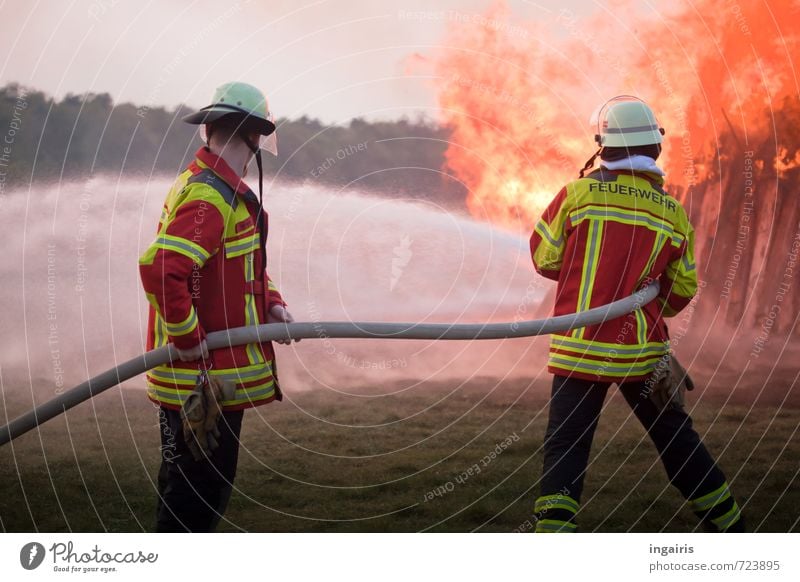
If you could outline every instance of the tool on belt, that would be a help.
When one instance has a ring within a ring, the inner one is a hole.
[[[219,446],[217,439],[221,436],[218,425],[222,412],[222,401],[232,399],[235,391],[235,385],[231,382],[218,379],[210,376],[207,369],[201,366],[195,387],[184,403],[181,409],[184,439],[195,460],[199,460],[212,454]]]
[[[694,389],[694,383],[686,370],[678,361],[674,354],[668,353],[659,362],[653,376],[653,387],[649,397],[661,411],[669,407],[683,409],[685,402],[685,393]]]

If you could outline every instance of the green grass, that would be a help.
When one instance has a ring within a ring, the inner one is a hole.
[[[538,489],[548,386],[512,380],[498,389],[489,381],[476,381],[463,387],[425,384],[390,396],[345,395],[323,390],[289,393],[285,401],[246,412],[235,492],[220,531],[514,531],[528,521]],[[141,391],[113,389],[0,450],[0,528],[4,531],[148,531],[153,528],[159,454],[156,410]],[[800,493],[797,486],[800,409],[745,406],[690,399],[695,425],[726,473],[753,531],[799,531]],[[596,436],[579,519],[583,531],[691,531],[697,524],[678,493],[669,486],[653,448],[622,399],[612,390]],[[515,434],[519,438],[489,462],[480,462],[502,441]],[[8,403],[8,416],[16,416],[29,406],[20,400]],[[477,463],[481,472],[456,480]],[[447,488],[441,496],[430,494],[439,487]]]

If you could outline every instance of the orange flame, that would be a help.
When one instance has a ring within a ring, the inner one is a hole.
[[[704,0],[665,12],[641,14],[642,4],[618,0],[607,10],[591,15],[576,15],[567,10],[537,14],[535,22],[513,17],[504,2],[495,2],[481,18],[458,18],[451,23],[441,49],[431,55],[443,123],[452,129],[451,142],[446,153],[446,167],[469,188],[467,204],[473,215],[515,229],[528,230],[563,184],[575,178],[580,167],[596,148],[588,119],[597,106],[616,94],[636,94],[651,104],[667,132],[661,163],[667,172],[669,184],[687,189],[712,176],[715,156],[726,156],[720,149],[721,135],[728,132],[743,150],[781,128],[771,127],[770,109],[799,90],[791,59],[797,53],[798,37],[789,28],[798,16],[797,3],[790,0],[741,0],[722,4]],[[793,151],[780,156],[773,154],[791,165],[796,158]]]

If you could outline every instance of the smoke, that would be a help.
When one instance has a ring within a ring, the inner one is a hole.
[[[451,322],[512,321],[546,316],[547,307],[540,306],[545,290],[530,264],[526,239],[445,211],[431,202],[392,200],[355,193],[340,193],[316,186],[278,185],[272,186],[264,201],[270,212],[269,271],[283,293],[295,318],[301,321],[351,320]],[[4,393],[32,392],[47,398],[145,351],[146,305],[139,281],[137,258],[154,236],[160,210],[170,183],[165,179],[123,179],[97,175],[86,181],[39,185],[7,194],[0,223],[4,239],[3,285],[0,289],[0,324],[4,330],[0,358]],[[287,391],[323,386],[342,391],[367,387],[377,394],[398,379],[413,387],[417,381],[465,380],[477,376],[542,375],[547,339],[478,342],[372,341],[319,338],[277,348],[281,381]],[[128,382],[128,386],[144,386],[141,377]]]
[[[447,167],[470,188],[468,205],[473,215],[526,231],[561,186],[573,177],[596,148],[588,121],[594,109],[616,94],[638,95],[653,106],[667,131],[663,157],[669,183],[684,201],[692,187],[718,174],[718,162],[728,154],[722,148],[721,134],[731,134],[743,144],[754,144],[770,137],[774,141],[768,165],[791,169],[798,164],[800,144],[788,142],[785,130],[774,125],[774,109],[782,107],[785,98],[799,93],[793,58],[798,48],[798,36],[785,28],[800,15],[797,1],[743,1],[722,3],[707,1],[644,6],[630,1],[615,1],[609,7],[578,14],[567,9],[538,12],[536,21],[525,22],[512,13],[505,2],[496,2],[479,18],[452,22],[439,50],[415,57],[412,68],[428,68],[435,78],[442,122],[452,129],[451,143],[446,153]]]
[[[577,13],[567,9],[537,12],[536,21],[523,21],[503,2],[494,2],[483,14],[451,21],[439,48],[409,59],[409,67],[432,75],[440,106],[440,121],[452,130],[445,167],[469,188],[468,208],[475,217],[527,234],[560,187],[572,180],[596,148],[590,114],[613,95],[633,94],[650,103],[666,130],[664,150],[659,162],[667,171],[667,189],[684,204],[695,227],[699,275],[704,286],[688,321],[673,320],[673,343],[704,382],[729,390],[732,385],[763,390],[765,377],[771,377],[770,392],[779,395],[794,382],[792,358],[798,356],[797,317],[800,306],[794,275],[800,237],[800,211],[794,201],[800,156],[800,92],[793,60],[800,38],[789,26],[800,16],[800,3],[791,0],[647,4],[618,0],[596,10]]]

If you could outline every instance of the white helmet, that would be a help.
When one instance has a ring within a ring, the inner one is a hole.
[[[595,141],[602,147],[631,147],[655,144],[663,142],[664,129],[659,125],[654,113],[646,103],[637,97],[626,95],[622,95],[613,98],[603,104],[592,117],[591,125],[596,125]]]

